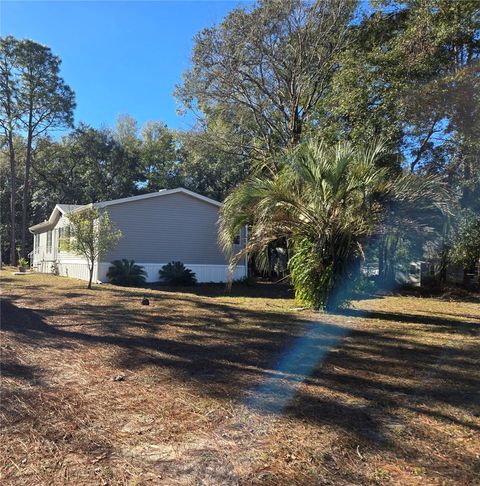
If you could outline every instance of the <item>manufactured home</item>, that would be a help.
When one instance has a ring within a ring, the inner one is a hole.
[[[198,282],[225,282],[228,277],[228,257],[221,249],[218,242],[218,222],[221,203],[183,188],[168,190],[120,199],[96,203],[86,206],[57,204],[48,220],[28,228],[35,238],[32,255],[32,268],[38,272],[55,274],[88,280],[88,268],[87,261],[78,255],[63,251],[60,247],[60,240],[68,224],[68,213],[92,206],[101,210],[107,210],[113,223],[122,233],[122,237],[113,250],[100,258],[95,267],[93,280],[97,282],[105,282],[108,269],[112,261],[125,258],[134,261],[145,268],[148,283],[158,281],[160,267],[172,261],[181,261],[196,274]],[[238,264],[233,278],[238,279],[246,277],[247,268],[245,264]],[[245,234],[240,234],[235,250],[239,250],[245,239]]]

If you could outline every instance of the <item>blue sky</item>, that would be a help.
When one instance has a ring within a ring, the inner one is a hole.
[[[129,113],[141,124],[148,120],[163,120],[169,127],[187,129],[195,122],[192,116],[181,117],[176,114],[177,103],[172,94],[176,83],[180,82],[183,71],[188,68],[195,34],[203,28],[219,22],[235,5],[247,5],[241,2],[213,1],[208,2],[196,1],[122,1],[57,1],[53,2],[35,1],[1,1],[0,22],[1,35],[13,35],[18,38],[30,38],[51,48],[62,60],[61,75],[76,93],[77,106],[75,114],[75,123],[82,121],[97,127],[104,125],[113,126],[118,114]]]

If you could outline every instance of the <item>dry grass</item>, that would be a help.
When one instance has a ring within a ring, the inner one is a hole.
[[[382,484],[479,484],[480,464],[479,356],[480,297],[462,300],[392,296],[355,302],[344,315],[318,315],[297,309],[288,292],[266,285],[224,296],[221,287],[200,287],[182,292],[157,289],[135,290],[104,285],[88,292],[83,282],[59,277],[36,275],[14,277],[7,269],[1,273],[3,292],[2,313],[1,484],[89,484],[206,484],[210,485],[259,484],[275,485]],[[144,295],[150,298],[150,307],[139,304]]]

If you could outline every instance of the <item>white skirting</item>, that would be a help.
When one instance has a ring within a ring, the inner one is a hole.
[[[228,265],[200,264],[189,264],[185,263],[185,266],[195,272],[198,283],[208,283],[212,282],[216,283],[221,282],[226,282],[228,279]],[[147,263],[135,262],[139,265],[143,266],[147,274],[147,282],[159,282],[159,270],[163,267],[164,263]],[[102,282],[107,282],[106,275],[111,263],[105,263],[101,262],[99,266],[98,280]],[[234,280],[242,278],[246,276],[246,269],[244,265],[238,265],[235,271]]]
[[[58,275],[74,278],[85,280],[89,281],[89,270],[87,262],[72,262],[66,261],[68,262],[62,262],[58,264]],[[93,273],[93,281],[96,282],[96,269],[97,265],[95,265]]]
[[[194,272],[199,283],[219,283],[228,281],[228,265],[202,264],[185,264],[185,266]],[[85,260],[79,259],[61,261],[57,264],[58,275],[85,280],[89,280],[89,274],[88,265]],[[163,267],[164,263],[141,263],[140,261],[139,265],[143,266],[147,274],[147,282],[151,283],[159,281],[159,270]],[[93,282],[107,282],[106,274],[111,264],[110,262],[101,262],[98,266],[98,273],[97,270],[97,265],[95,265],[93,276]],[[53,273],[52,269],[53,261],[38,263],[33,267],[39,272],[44,273]],[[240,279],[246,277],[246,269],[245,265],[240,265],[235,268],[234,280]]]
[[[41,273],[54,274],[62,276],[80,279],[89,281],[89,271],[87,261],[80,258],[79,259],[61,260],[59,262],[51,261],[46,261],[34,262],[33,269]],[[96,279],[96,264],[94,268],[93,278],[94,282]]]

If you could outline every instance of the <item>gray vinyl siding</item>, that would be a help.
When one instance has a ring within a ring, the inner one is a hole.
[[[224,265],[228,262],[218,244],[218,225],[219,207],[183,193],[174,193],[168,195],[118,204],[106,208],[117,228],[121,230],[123,236],[113,251],[102,257],[102,261],[107,262],[123,258],[132,259],[139,263],[166,263],[172,261],[181,261],[186,264],[213,264]]]

